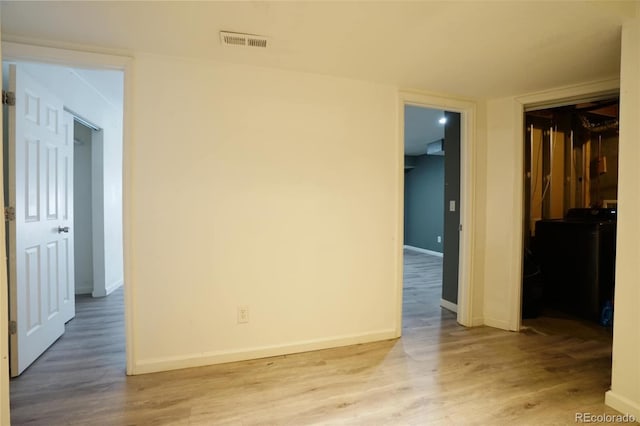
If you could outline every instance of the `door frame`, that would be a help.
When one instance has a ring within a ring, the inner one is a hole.
[[[515,182],[514,205],[513,221],[505,225],[511,228],[509,234],[512,238],[510,247],[519,247],[518,253],[512,257],[512,261],[504,263],[511,269],[510,277],[518,277],[511,282],[512,289],[508,292],[509,320],[509,330],[520,330],[522,319],[522,271],[523,265],[522,252],[524,245],[523,223],[524,219],[524,191],[525,181],[524,176],[525,146],[524,115],[526,110],[550,108],[575,103],[586,99],[609,95],[620,95],[620,79],[610,79],[602,81],[565,87],[526,95],[514,98],[512,114],[515,119],[513,140],[516,145],[511,163],[515,170],[513,175],[523,177]]]
[[[457,323],[468,327],[482,325],[482,317],[476,314],[479,307],[474,307],[473,301],[476,287],[474,283],[474,229],[475,207],[474,198],[476,191],[474,178],[476,169],[476,102],[445,97],[422,92],[401,90],[398,99],[398,130],[399,134],[397,146],[397,171],[398,187],[396,235],[398,236],[396,243],[396,336],[402,336],[403,275],[404,192],[404,106],[409,105],[461,113],[460,168],[460,220],[461,224],[458,271],[458,288]]]
[[[1,50],[2,54],[1,60],[10,60],[42,63],[65,66],[122,71],[124,75],[123,122],[123,249],[124,275],[125,331],[126,375],[132,375],[135,356],[133,321],[133,311],[135,290],[131,281],[132,269],[130,260],[132,242],[130,229],[131,225],[131,186],[132,174],[131,170],[132,144],[132,90],[133,58],[129,57],[37,46],[27,44],[8,42],[2,42]],[[3,352],[1,359],[2,365],[0,369],[0,388],[8,389],[8,359]],[[6,289],[8,284],[6,271],[0,275],[0,287]],[[8,318],[3,314],[0,318],[0,328],[8,330]],[[3,248],[6,243],[5,235],[1,241]],[[0,308],[5,313],[8,305]],[[3,407],[5,401],[0,401]],[[1,415],[5,416],[4,409]]]

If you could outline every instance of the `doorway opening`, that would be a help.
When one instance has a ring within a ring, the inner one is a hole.
[[[544,333],[552,333],[561,330],[610,341],[612,336],[613,298],[615,283],[616,220],[617,214],[619,97],[614,94],[549,108],[536,108],[525,112],[524,189],[522,307],[523,326]]]
[[[75,301],[87,294],[94,298],[107,297],[113,293],[119,293],[115,298],[123,305],[122,288],[124,282],[122,208],[123,97],[124,81],[122,71],[88,69],[10,60],[3,62],[3,89],[15,92],[15,106],[5,106],[5,205],[15,210],[15,220],[8,224],[7,250],[9,254],[10,284],[10,317],[13,330],[10,341],[11,377],[18,377],[63,335],[75,315]],[[40,237],[22,246],[21,241],[37,222]],[[73,305],[70,314],[58,315],[60,305]],[[49,329],[45,336],[38,337],[38,330]],[[52,240],[56,235],[63,235],[62,241]],[[123,312],[122,306],[111,311]]]
[[[459,235],[460,217],[460,157],[461,117],[460,113],[413,105],[404,105],[404,251],[403,306],[404,328],[415,327],[428,316],[440,317],[441,307],[451,312],[453,318],[457,312],[459,255],[460,247]]]

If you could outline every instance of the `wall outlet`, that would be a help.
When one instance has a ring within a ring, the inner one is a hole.
[[[437,243],[441,243],[442,242],[442,238],[441,236],[437,236]]]
[[[240,324],[249,323],[249,307],[247,306],[238,306],[237,311],[237,323]]]

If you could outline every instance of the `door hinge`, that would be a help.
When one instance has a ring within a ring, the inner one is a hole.
[[[459,224],[459,231],[461,232],[463,229],[463,225],[461,224]]]
[[[12,335],[17,333],[17,325],[16,321],[10,321],[9,324],[9,331],[10,335]]]
[[[14,221],[16,217],[15,208],[10,206],[8,206],[4,208],[5,222]]]
[[[3,90],[2,93],[2,104],[4,105],[15,106],[16,101],[16,97],[14,92],[7,91]]]

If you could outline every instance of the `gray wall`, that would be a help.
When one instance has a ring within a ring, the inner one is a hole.
[[[76,294],[91,294],[93,290],[93,242],[92,219],[92,174],[91,129],[74,121],[74,138],[80,143],[74,143],[74,222],[75,290]]]
[[[460,127],[461,117],[459,113],[445,112],[447,120],[444,132],[445,160],[445,175],[444,193],[445,209],[444,226],[445,232],[444,247],[443,272],[442,299],[457,305],[458,293],[459,238],[460,214],[460,138],[461,132]]]
[[[444,217],[444,156],[421,155],[419,156],[405,157],[405,163],[410,162],[415,168],[405,170],[405,207],[404,211],[405,217],[404,244],[438,252],[443,252],[442,242],[438,243],[437,236],[443,237]]]

